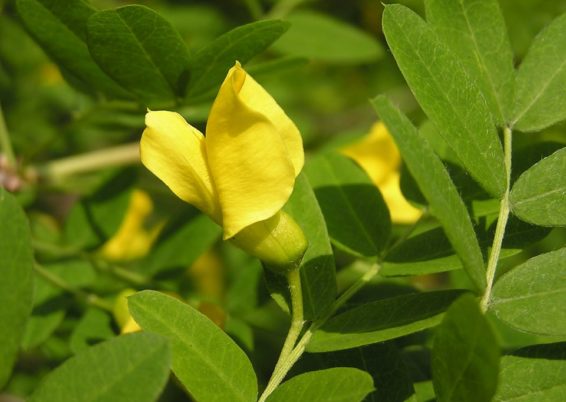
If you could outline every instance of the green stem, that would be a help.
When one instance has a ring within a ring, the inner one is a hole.
[[[292,316],[290,328],[286,338],[279,357],[274,369],[273,374],[269,381],[267,386],[258,402],[263,402],[275,389],[279,385],[283,378],[280,374],[281,368],[287,360],[289,355],[292,351],[301,332],[304,324],[302,289],[299,268],[295,268],[288,272],[287,277],[290,292],[291,300]]]
[[[53,244],[33,239],[32,243],[33,247],[38,251],[61,258],[70,257],[79,257],[90,261],[95,269],[103,273],[111,275],[126,282],[139,286],[147,285],[151,283],[150,279],[145,276],[108,262],[95,255],[73,247],[63,247]]]
[[[260,4],[258,0],[244,0],[244,2],[250,13],[250,14],[254,20],[260,20],[262,17],[263,12]]]
[[[53,274],[48,270],[35,263],[34,268],[35,272],[51,284],[67,292],[72,294],[80,301],[92,306],[111,312],[113,311],[113,306],[96,295],[85,292],[75,287],[67,282],[63,279]]]
[[[108,262],[91,255],[87,256],[92,261],[94,267],[101,272],[109,274],[117,278],[125,281],[134,285],[141,286],[148,285],[151,281],[146,277],[142,275]]]
[[[259,402],[264,402],[283,380],[293,366],[304,352],[314,332],[319,328],[342,306],[356,293],[374,277],[379,273],[380,265],[376,263],[357,281],[345,291],[340,296],[333,304],[327,313],[319,319],[313,322],[293,348],[286,356],[279,361],[266,388],[260,397]]]
[[[292,10],[305,1],[306,0],[281,0],[276,2],[274,6],[270,11],[267,18],[272,19],[281,19],[287,16]]]
[[[509,199],[512,153],[512,132],[509,127],[505,127],[503,135],[504,137],[504,158],[506,173],[506,189],[500,204],[500,209],[494,237],[488,262],[486,275],[487,285],[480,304],[481,309],[485,313],[488,309],[500,254],[506,227],[510,211]]]
[[[0,146],[5,156],[10,167],[15,168],[16,166],[16,159],[11,142],[8,130],[5,121],[3,111],[0,104]]]
[[[105,168],[122,166],[134,164],[140,162],[139,149],[139,142],[127,144],[74,156],[64,158],[49,162],[36,168],[37,173],[40,178],[46,179],[52,181],[60,181],[72,175],[94,171]]]

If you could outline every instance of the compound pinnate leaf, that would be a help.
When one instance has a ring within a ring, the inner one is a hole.
[[[424,111],[435,124],[446,141],[454,151],[465,168],[482,187],[491,194],[498,197],[504,193],[506,183],[502,148],[489,109],[482,93],[467,74],[456,56],[444,45],[425,21],[406,7],[399,5],[387,5],[383,15],[383,30],[395,58],[408,84]]]
[[[178,379],[197,401],[232,401],[251,402],[256,400],[257,392],[257,380],[251,363],[246,355],[229,336],[205,316],[185,303],[159,292],[153,291],[142,291],[128,298],[129,308],[135,320],[145,331],[154,332],[168,339],[172,350],[172,369]]]
[[[187,48],[179,34],[170,24],[158,14],[145,6],[130,5],[111,10],[100,11],[94,14],[88,19],[88,47],[93,57],[106,73],[145,102],[165,103],[172,104],[177,96],[182,95],[188,78],[189,56]]]
[[[30,402],[74,402],[78,401],[115,402],[151,402],[155,400],[165,385],[169,376],[169,366],[170,358],[169,349],[166,339],[154,334],[138,333],[118,337],[111,340],[86,349],[62,364],[48,375],[31,397]]]
[[[365,396],[374,390],[373,381],[372,377],[364,371],[355,368],[339,367],[324,370],[308,372],[292,378],[279,386],[267,400],[269,402],[305,401],[314,402],[356,402],[364,400]]]
[[[538,131],[566,118],[566,98],[563,91],[566,86],[566,13],[556,18],[553,22],[537,35],[519,68],[516,84],[516,92],[513,124],[516,129],[522,131]]]
[[[477,85],[486,99],[489,109],[493,113],[495,121],[502,126],[507,122],[513,102],[515,74],[513,64],[513,55],[509,41],[503,17],[497,0],[428,0],[425,2],[427,20],[431,26],[459,59],[469,76]]]
[[[444,312],[457,297],[461,295],[462,291],[438,291],[436,292],[420,293],[404,295],[372,302],[353,308],[330,319],[319,329],[315,331],[307,348],[308,352],[323,352],[347,349],[393,339],[432,327],[439,323]]]
[[[481,402],[490,401],[496,390],[500,355],[496,337],[474,298],[470,295],[464,295],[449,308],[442,322],[438,327],[436,331],[432,353],[432,372],[435,391],[439,402]]]
[[[23,338],[27,321],[31,313],[33,300],[33,267],[34,261],[31,243],[31,235],[26,216],[14,197],[0,187],[0,220],[2,228],[0,242],[0,302],[0,323],[0,384],[0,389],[9,378]]]
[[[562,336],[566,335],[566,270],[566,248],[557,250],[534,257],[502,276],[496,283],[493,289],[490,307],[501,320],[522,331],[544,335],[555,335]]]
[[[518,217],[524,221],[543,226],[566,226],[566,148],[562,148],[539,162],[522,174],[514,185],[510,195],[510,201],[512,212]]]
[[[79,88],[87,88],[91,91],[100,91],[111,96],[124,97],[130,96],[127,92],[103,72],[93,60],[86,43],[87,39],[86,24],[89,17],[97,11],[81,0],[71,0],[62,2],[57,0],[18,0],[16,4],[18,12],[26,28],[52,59],[62,68],[66,75],[71,79],[71,83],[80,83]]]
[[[190,78],[188,91],[189,97],[193,97],[204,94],[220,85],[226,74],[236,61],[245,64],[255,56],[265,50],[289,28],[289,23],[277,20],[264,20],[241,26],[234,29],[217,38],[211,43],[197,52],[191,60]]]
[[[391,225],[387,208],[380,193],[366,173],[352,161],[345,157],[335,153],[327,153],[310,160],[305,168],[326,221],[330,237],[336,245],[355,255],[369,257],[378,255],[388,241]]]
[[[485,288],[486,284],[485,273],[482,253],[469,216],[465,206],[445,167],[428,144],[419,134],[417,130],[407,118],[384,97],[380,96],[373,100],[374,107],[394,138],[406,164],[423,194],[430,204],[430,211],[440,222],[449,240],[460,258],[467,273],[479,289]]]
[[[556,343],[554,344],[537,345],[524,348],[502,358],[499,383],[497,392],[494,398],[494,402],[553,402],[566,400],[566,343]]]

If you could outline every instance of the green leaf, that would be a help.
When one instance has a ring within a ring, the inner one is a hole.
[[[12,367],[16,359],[25,329],[26,323],[31,312],[33,299],[33,269],[34,259],[31,244],[31,235],[26,216],[13,196],[0,187],[0,221],[2,226],[0,244],[0,304],[0,343],[0,390],[9,378],[12,371]]]
[[[197,401],[242,401],[251,402],[256,400],[257,392],[257,380],[252,366],[247,356],[236,344],[233,340],[205,316],[188,305],[174,298],[155,291],[142,291],[128,298],[130,312],[134,318],[145,331],[154,332],[166,337],[170,342],[173,356],[172,369],[178,379]]]
[[[224,34],[197,52],[191,60],[191,74],[188,92],[189,96],[194,97],[212,90],[219,86],[230,68],[238,61],[244,64],[265,50],[289,28],[289,23],[277,20],[264,20],[240,26]]]
[[[429,24],[457,57],[462,64],[468,75],[476,84],[484,96],[496,122],[501,126],[508,122],[513,102],[515,73],[513,63],[513,56],[503,17],[497,0],[427,0],[425,3],[427,20]]]
[[[566,98],[563,91],[566,86],[566,13],[556,19],[537,35],[519,68],[516,83],[516,99],[513,116],[513,126],[520,131],[538,131],[566,118]]]
[[[145,102],[159,104],[165,103],[174,104],[175,97],[183,94],[188,74],[189,54],[184,42],[168,21],[152,10],[144,6],[130,5],[111,10],[100,11],[94,14],[88,19],[88,47],[93,57],[106,73]]]
[[[337,367],[324,370],[314,371],[299,375],[290,379],[276,388],[276,389],[266,401],[271,402],[307,401],[312,402],[356,402],[364,400],[365,396],[374,390],[373,381],[372,377],[364,371],[355,368]]]
[[[502,148],[489,110],[482,93],[469,77],[455,55],[446,48],[433,31],[420,17],[406,7],[399,5],[387,5],[383,15],[383,30],[395,58],[407,82],[421,106],[474,179],[491,194],[498,197],[505,192],[505,173]]]
[[[89,346],[102,341],[110,339],[115,335],[111,326],[111,318],[108,313],[96,308],[89,308],[84,314],[74,328],[69,340],[71,351],[76,354],[88,348]]]
[[[64,297],[64,291],[43,278],[37,274],[34,280],[33,312],[27,322],[25,331],[21,345],[24,350],[29,350],[38,346],[48,339],[51,334],[59,327],[65,316],[66,311],[69,307],[69,299]],[[71,260],[73,259],[47,264],[43,267],[55,276],[62,279],[67,283],[76,288],[80,288],[93,283],[96,278],[96,273],[90,263],[84,260]]]
[[[396,141],[407,167],[418,184],[421,191],[430,204],[430,211],[439,221],[443,227],[446,235],[462,261],[464,268],[478,289],[484,289],[486,285],[483,257],[469,216],[465,206],[447,172],[443,164],[428,144],[419,134],[417,130],[407,118],[384,97],[380,96],[373,101],[374,107]]]
[[[372,375],[376,390],[367,396],[363,401],[370,402],[417,402],[412,378],[410,376],[409,369],[394,342],[385,342],[352,349],[327,353],[307,354],[302,357],[300,363],[300,369],[304,372],[336,367],[352,367],[366,371]]]
[[[302,229],[309,243],[308,248],[303,258],[300,269],[302,285],[305,319],[312,319],[321,317],[335,300],[337,289],[333,254],[324,219],[311,186],[305,174],[301,173],[296,179],[294,191],[285,207],[286,211],[292,216]]]
[[[555,344],[537,345],[518,350],[511,355],[502,358],[499,384],[497,392],[494,398],[494,402],[551,402],[562,401],[566,399],[566,343],[557,343]]]
[[[540,161],[522,174],[513,186],[510,196],[511,209],[514,214],[524,221],[543,226],[566,226],[566,146]]]
[[[96,11],[83,0],[71,0],[63,2],[56,0],[18,0],[16,3],[18,12],[25,27],[51,58],[62,68],[65,75],[70,77],[71,83],[78,82],[80,88],[86,87],[90,91],[96,92],[100,91],[111,96],[124,97],[130,97],[128,93],[102,71],[92,58],[88,50],[86,42],[87,40],[86,25],[88,18]]]
[[[336,153],[326,153],[310,160],[305,167],[305,171],[313,187],[317,199],[325,219],[330,237],[336,245],[355,255],[369,257],[378,255],[383,249],[388,241],[391,227],[389,212],[380,192],[367,175],[361,168],[348,158]]]
[[[347,349],[397,338],[435,326],[440,322],[442,314],[462,292],[453,290],[411,294],[380,300],[362,305],[335,316],[327,321],[321,328],[314,332],[313,336],[307,348],[308,352],[323,352]]]
[[[566,335],[566,289],[566,248],[557,250],[534,257],[502,276],[496,283],[493,289],[490,307],[501,320],[521,331],[545,335]]]
[[[275,50],[288,55],[303,57],[333,63],[365,63],[375,61],[383,55],[383,49],[377,40],[363,31],[353,26],[324,14],[312,11],[301,10],[291,13],[285,20],[292,24],[290,30],[279,40],[273,46]]]
[[[155,400],[163,388],[169,376],[169,350],[166,340],[154,334],[138,333],[118,337],[87,349],[65,362],[47,376],[30,398],[30,402],[69,402],[82,401],[151,402]]]
[[[464,295],[449,308],[442,322],[436,331],[432,353],[432,371],[434,387],[439,402],[481,402],[490,401],[496,391],[499,363],[499,350],[496,337],[473,297],[469,295]]]

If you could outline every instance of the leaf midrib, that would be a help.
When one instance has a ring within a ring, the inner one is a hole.
[[[521,112],[519,112],[513,120],[510,126],[513,126],[518,123],[538,100],[542,97],[546,90],[554,80],[556,76],[560,74],[566,65],[566,57],[556,70],[549,78],[541,87],[540,90],[534,97]],[[517,100],[521,98],[517,97]]]
[[[491,168],[492,164],[484,158],[483,153],[481,149],[475,140],[476,136],[471,133],[466,125],[461,123],[463,121],[457,110],[453,107],[453,103],[447,98],[443,90],[439,90],[443,98],[460,122],[460,124],[465,130],[471,140],[469,143],[473,144],[477,155],[483,160],[485,166],[487,166],[492,178],[495,179],[494,183],[498,183],[497,177]],[[404,32],[402,26],[398,24],[396,20],[389,18],[397,27],[403,37],[410,45],[410,47],[428,74],[432,79],[428,82],[433,82],[437,90],[440,88],[435,75],[431,73],[427,65],[422,58],[420,53],[413,48],[412,43]],[[429,28],[425,26],[429,34],[433,33]],[[426,25],[426,21],[422,23]],[[457,137],[461,139],[464,137]]]
[[[485,74],[483,74],[487,79],[488,84],[492,90],[492,94],[495,99],[495,103],[498,109],[498,114],[501,116],[502,120],[505,119],[502,106],[499,98],[497,89],[490,73],[485,63],[485,61],[481,52],[479,46],[475,32],[472,28],[463,1],[465,0],[458,0],[458,5],[460,5],[473,45],[476,51],[475,56],[481,71]]]
[[[172,83],[170,83],[165,74],[154,61],[151,55],[146,49],[143,44],[145,42],[142,42],[132,29],[128,23],[117,9],[115,13],[126,28],[129,33],[135,38],[135,41],[138,45],[139,49],[141,49],[142,53],[149,62],[159,74],[159,76],[163,79],[167,86],[171,91],[173,96],[177,93]],[[155,24],[151,24],[153,25],[153,30],[155,30]]]

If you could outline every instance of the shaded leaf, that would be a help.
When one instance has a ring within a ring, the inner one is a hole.
[[[253,368],[247,356],[230,337],[205,316],[185,303],[159,292],[153,291],[142,291],[128,298],[129,310],[136,321],[145,331],[154,332],[167,338],[172,348],[172,369],[178,379],[196,400],[209,401],[256,401],[257,382]]]
[[[513,213],[524,221],[543,226],[566,226],[566,148],[562,148],[539,162],[522,174],[513,186],[510,196],[510,204]]]
[[[88,47],[93,57],[106,73],[145,102],[159,104],[163,103],[172,104],[177,96],[182,95],[186,84],[189,59],[188,51],[181,37],[167,21],[154,11],[144,6],[130,5],[111,10],[100,11],[89,17],[87,25],[88,33]]]
[[[169,350],[166,340],[154,334],[139,333],[118,337],[87,349],[65,362],[49,374],[30,398],[30,402],[63,402],[90,401],[151,402],[155,400],[165,385],[169,375]]]
[[[368,402],[417,402],[409,370],[398,349],[393,342],[385,342],[352,349],[327,353],[305,354],[297,364],[299,369],[304,372],[336,367],[354,367],[372,374],[376,390],[368,395],[364,400]]]
[[[331,318],[319,329],[315,331],[311,340],[307,347],[308,352],[322,352],[347,349],[397,338],[435,326],[440,322],[442,314],[462,292],[452,291],[439,291],[404,295],[368,303],[354,308]]]
[[[100,342],[111,338],[115,335],[111,327],[111,319],[108,313],[94,308],[89,308],[84,314],[74,328],[69,340],[71,351],[76,354],[86,349],[90,346]]]
[[[383,15],[383,29],[389,45],[403,74],[420,105],[439,130],[444,139],[451,147],[463,165],[485,190],[497,197],[503,194],[505,187],[505,174],[502,148],[489,110],[482,94],[466,73],[456,56],[445,47],[432,30],[420,17],[406,7],[399,5],[387,5]]]
[[[194,210],[192,216],[184,217],[173,222],[173,230],[166,230],[158,240],[152,251],[145,259],[140,262],[141,269],[148,274],[152,276],[165,271],[180,267],[184,269],[189,266],[206,251],[210,249],[216,241],[220,238],[222,231],[221,227],[216,224],[203,214],[199,214]]]
[[[419,136],[418,131],[407,118],[384,97],[380,96],[373,101],[374,107],[386,125],[397,144],[408,168],[418,184],[421,191],[430,204],[430,211],[440,222],[448,238],[462,261],[464,268],[478,289],[485,289],[486,283],[482,253],[469,216],[465,206],[441,161],[423,138]]]
[[[520,131],[538,131],[566,118],[566,98],[563,91],[566,86],[566,13],[556,19],[537,35],[518,70],[516,84],[516,99],[513,116],[513,127]]]
[[[15,197],[0,187],[0,220],[1,224],[0,241],[0,273],[1,277],[0,284],[0,318],[0,346],[0,389],[9,378],[20,347],[26,324],[32,310],[33,294],[33,269],[34,259],[31,244],[31,235],[26,216],[17,202]]]
[[[355,402],[364,400],[364,397],[374,389],[372,377],[367,373],[359,369],[342,367],[337,367],[324,370],[308,372],[294,377],[277,387],[267,400],[269,402],[305,401],[313,402]]]
[[[263,20],[240,26],[220,36],[211,43],[197,52],[191,60],[191,74],[188,91],[189,97],[203,94],[219,86],[229,70],[236,61],[244,64],[266,49],[289,28],[289,23],[277,20]]]
[[[515,73],[513,63],[513,55],[509,41],[503,17],[497,0],[425,0],[427,20],[431,26],[459,59],[471,80],[473,80],[484,96],[496,122],[502,127],[508,120],[513,102]]]
[[[378,41],[364,32],[353,26],[324,14],[312,11],[303,10],[292,13],[284,19],[292,25],[289,31],[273,45],[275,50],[285,54],[302,57],[334,63],[365,63],[375,61],[383,55],[383,50]]]
[[[497,392],[494,398],[494,402],[511,402],[515,401],[528,402],[554,402],[566,399],[566,343],[551,344],[530,346],[516,351],[511,355],[502,358],[499,384]]]
[[[558,250],[543,254],[532,258],[503,275],[494,285],[490,307],[501,320],[519,330],[532,333],[546,335],[566,335],[566,274],[566,247]]]
[[[318,156],[310,160],[305,167],[305,171],[312,185],[319,204],[325,219],[331,239],[340,247],[355,255],[369,257],[378,255],[384,248],[389,238],[391,224],[387,207],[379,191],[364,171],[352,161],[344,156],[334,153],[326,153]]]
[[[93,59],[87,47],[87,38],[86,25],[88,18],[97,11],[82,0],[71,0],[63,2],[56,0],[18,0],[16,3],[18,12],[26,28],[52,59],[61,66],[65,75],[70,77],[71,83],[80,82],[79,88],[85,87],[94,92],[99,91],[112,96],[125,97],[130,96],[125,90],[103,72]]]
[[[499,350],[496,337],[474,298],[470,295],[464,295],[449,308],[442,322],[436,330],[432,354],[432,370],[434,387],[439,402],[481,402],[490,401],[496,391],[499,363]]]

